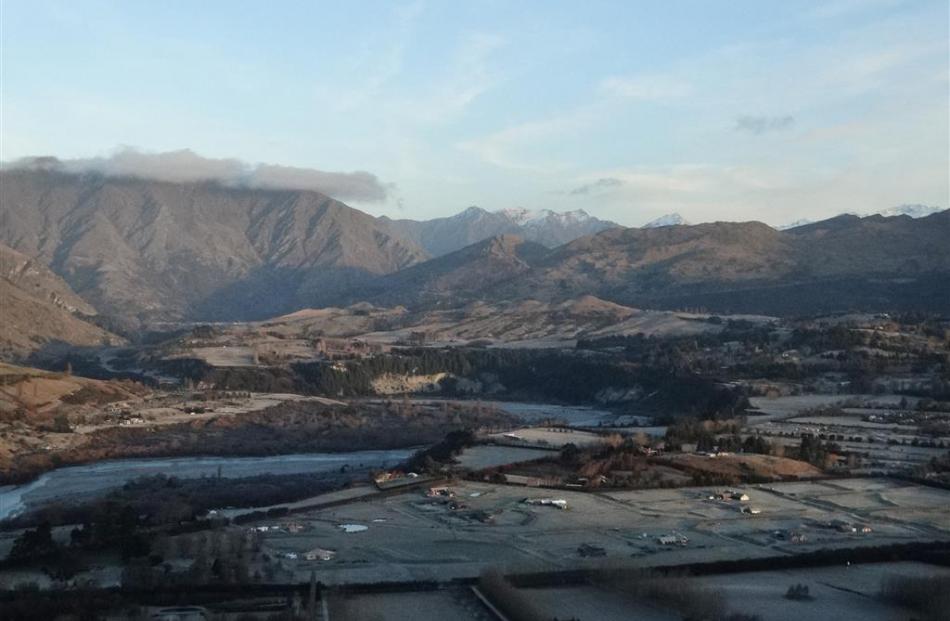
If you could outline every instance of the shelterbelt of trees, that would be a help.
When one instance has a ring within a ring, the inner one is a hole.
[[[300,363],[284,367],[214,368],[196,360],[166,361],[165,370],[196,381],[204,381],[224,390],[246,390],[266,392],[293,392],[334,397],[375,396],[374,380],[384,375],[411,376],[446,374],[438,388],[442,396],[479,398],[488,394],[496,398],[582,404],[603,403],[612,399],[608,395],[628,394],[632,400],[649,396],[638,405],[658,411],[675,411],[703,418],[731,417],[745,409],[747,402],[740,392],[709,378],[658,360],[641,361],[589,351],[487,349],[477,348],[410,348],[372,357],[335,362]]]

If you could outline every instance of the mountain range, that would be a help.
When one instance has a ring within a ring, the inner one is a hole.
[[[394,232],[417,243],[433,257],[438,257],[489,238],[501,235],[515,235],[550,248],[558,246],[580,237],[621,226],[612,222],[598,219],[581,210],[559,213],[549,210],[508,209],[492,212],[473,206],[453,216],[425,221],[405,220],[393,220],[383,216],[380,220]]]
[[[527,298],[550,302],[590,295],[628,306],[664,309],[703,308],[710,310],[781,315],[835,311],[909,309],[950,311],[950,210],[923,218],[871,216],[863,218],[847,215],[782,232],[757,222],[609,229],[549,250],[513,236],[501,236],[376,279],[370,286],[343,295],[344,302],[367,301],[377,304],[443,308],[477,300],[494,303]]]
[[[643,228],[626,228],[577,212],[510,210],[491,212],[474,206],[452,217],[419,222],[373,217],[317,192],[232,187],[210,182],[177,183],[32,170],[0,171],[0,243],[5,243],[3,319],[12,318],[12,299],[23,310],[25,290],[57,319],[46,324],[82,321],[82,341],[113,338],[102,326],[124,334],[161,322],[262,319],[302,309],[359,302],[420,308],[447,308],[476,301],[495,303],[534,299],[550,303],[591,295],[625,306],[662,309],[695,308],[783,315],[837,310],[950,309],[950,210],[914,218],[907,215],[842,216],[781,231],[756,222],[685,225],[675,213]],[[45,285],[23,285],[27,263]]]
[[[175,183],[138,179],[64,174],[59,172],[14,170],[1,173],[3,199],[0,211],[0,241],[45,264],[62,277],[86,302],[130,324],[187,318],[236,319],[273,315],[304,306],[320,305],[335,290],[371,276],[388,273],[425,260],[429,255],[413,241],[394,235],[376,219],[317,192],[235,188],[213,183]]]
[[[782,232],[758,222],[705,224],[644,229],[615,229],[582,238],[553,250],[526,273],[490,294],[498,299],[529,291],[540,300],[589,294],[622,304],[655,308],[703,307],[718,311],[749,312],[781,315],[849,310],[924,309],[950,311],[950,216],[948,210],[922,218],[871,216],[843,216]]]
[[[641,226],[641,228],[656,228],[665,226],[684,225],[692,224],[678,213],[670,213],[655,219]]]
[[[922,218],[944,210],[940,207],[917,204],[904,204],[867,214],[851,213],[839,214],[842,215],[867,216],[872,215],[879,215],[887,217],[903,216],[908,216],[914,218]],[[815,221],[808,219],[799,219],[790,223],[776,227],[780,230],[786,230],[813,223]]]

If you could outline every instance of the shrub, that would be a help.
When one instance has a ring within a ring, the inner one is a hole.
[[[910,608],[923,614],[924,618],[936,620],[945,618],[946,611],[950,609],[950,576],[925,576],[921,577],[899,576],[889,576],[882,581],[880,593],[881,598],[892,603]]]
[[[799,583],[790,586],[785,595],[785,599],[803,601],[812,599],[809,588],[807,585]]]

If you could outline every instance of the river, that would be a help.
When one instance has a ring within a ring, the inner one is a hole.
[[[182,478],[194,478],[217,475],[220,467],[221,476],[231,478],[245,477],[266,474],[293,474],[334,471],[344,466],[381,468],[393,466],[407,459],[416,449],[396,449],[392,450],[373,450],[336,453],[317,453],[254,457],[184,457],[113,460],[83,465],[59,468],[45,473],[30,483],[17,486],[0,486],[0,520],[15,515],[30,505],[36,505],[58,498],[95,495],[139,477],[160,474]]]

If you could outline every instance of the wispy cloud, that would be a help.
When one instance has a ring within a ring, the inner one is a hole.
[[[651,75],[621,76],[608,77],[601,82],[601,89],[608,94],[634,100],[654,101],[684,97],[692,93],[692,88],[689,83],[681,79],[670,75],[656,74]]]
[[[391,27],[388,33],[388,39],[367,42],[361,51],[355,54],[357,61],[352,71],[357,80],[355,84],[348,88],[335,88],[333,95],[333,106],[347,110],[376,102],[387,85],[401,74],[405,65],[405,56],[412,42],[417,23],[425,8],[424,3],[420,0],[416,0],[407,4],[393,8],[391,19]]]
[[[460,149],[474,154],[484,161],[493,165],[514,170],[548,173],[566,168],[569,163],[546,160],[538,151],[555,139],[569,137],[609,120],[618,99],[627,100],[652,101],[684,97],[693,91],[689,83],[671,75],[651,74],[625,77],[609,77],[601,81],[599,87],[586,102],[564,112],[544,118],[527,121],[507,127],[480,137],[457,143]]]
[[[391,187],[383,183],[374,175],[365,171],[345,172],[329,172],[308,168],[263,164],[251,164],[232,158],[215,159],[203,157],[188,149],[159,153],[147,153],[126,146],[109,157],[103,157],[61,160],[50,157],[24,158],[5,165],[9,169],[47,169],[79,174],[94,173],[110,177],[131,177],[170,182],[187,182],[214,181],[231,186],[271,189],[306,190],[317,191],[342,200],[367,201],[385,201]]]
[[[586,196],[601,193],[615,189],[623,185],[623,181],[619,179],[611,177],[605,177],[589,183],[586,183],[569,191],[568,194],[572,196]]]
[[[735,127],[736,131],[742,131],[749,132],[756,135],[760,135],[767,132],[790,129],[795,124],[795,119],[792,115],[776,116],[752,116],[749,115],[738,117]]]
[[[457,146],[462,150],[474,154],[484,161],[493,165],[514,170],[541,172],[549,172],[565,167],[564,162],[534,162],[523,156],[525,151],[529,151],[554,139],[575,133],[587,127],[598,118],[599,105],[595,104],[576,109],[565,114],[517,124],[481,137],[461,142]]]
[[[407,111],[407,115],[420,122],[443,122],[460,114],[480,96],[497,84],[500,80],[499,76],[490,66],[490,58],[507,43],[503,37],[490,33],[473,33],[464,38],[453,57],[446,77],[434,85],[432,89],[405,103],[402,108]]]
[[[602,170],[597,173],[600,177],[620,179],[623,184],[598,201],[598,215],[626,224],[637,225],[666,213],[678,212],[692,222],[760,220],[777,226],[798,218],[820,219],[844,212],[866,213],[899,204],[906,195],[917,196],[913,188],[926,188],[925,183],[935,178],[946,178],[946,172],[932,166],[924,166],[907,174],[907,181],[898,187],[882,186],[877,182],[882,171],[860,169],[836,170],[818,166],[777,167],[769,164],[723,165],[697,163],[669,166],[646,166]],[[941,206],[947,204],[938,200],[932,203]],[[827,211],[830,204],[835,211]]]
[[[818,19],[831,19],[866,11],[890,7],[900,4],[903,0],[830,0],[820,3],[806,14],[809,16]]]

